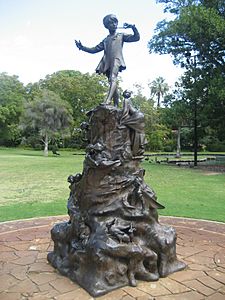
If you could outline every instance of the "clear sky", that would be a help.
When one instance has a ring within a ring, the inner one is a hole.
[[[169,56],[162,56],[148,53],[147,43],[153,34],[157,22],[165,18],[162,6],[157,4],[155,0],[66,0],[0,0],[0,72],[6,72],[10,75],[18,75],[20,80],[25,83],[38,81],[47,75],[60,70],[78,70],[84,73],[86,72],[93,73],[102,56],[101,52],[97,54],[90,54],[80,51],[75,47],[74,39],[80,39],[84,45],[89,47],[97,45],[108,33],[101,21],[106,14],[113,13],[118,17],[120,27],[124,22],[135,24],[141,34],[141,41],[134,43],[124,43],[124,56],[127,69],[121,73],[123,88],[132,88],[134,83],[145,85],[159,76],[164,77],[169,85],[173,85],[174,81],[180,76],[181,70],[173,65],[172,60]],[[123,31],[132,33],[131,28]]]

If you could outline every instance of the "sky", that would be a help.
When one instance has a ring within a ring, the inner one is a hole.
[[[60,70],[77,70],[83,73],[94,73],[103,53],[89,54],[77,49],[73,39],[81,40],[82,44],[89,47],[93,47],[103,40],[109,33],[103,25],[102,20],[104,16],[111,13],[116,15],[119,21],[119,27],[125,22],[135,24],[141,35],[141,41],[133,43],[125,43],[123,51],[127,69],[120,74],[122,79],[122,88],[132,89],[134,84],[141,84],[145,89],[145,94],[150,93],[147,84],[161,75],[171,87],[182,73],[180,69],[172,64],[172,58],[168,55],[149,54],[147,44],[153,34],[157,23],[166,17],[162,5],[156,4],[155,0],[65,0],[0,0],[0,72],[6,72],[10,75],[18,75],[20,80],[25,84],[38,81],[48,75]],[[120,32],[132,33],[132,29],[120,30]]]

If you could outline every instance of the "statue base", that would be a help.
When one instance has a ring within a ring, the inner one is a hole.
[[[85,289],[93,296],[99,296],[125,285],[136,286],[138,280],[155,281],[174,272],[184,269],[186,265],[182,262],[178,261],[176,255],[176,231],[171,227],[161,225],[158,221],[157,209],[165,208],[157,200],[155,193],[144,181],[144,170],[139,166],[143,157],[145,140],[144,133],[144,115],[133,108],[129,100],[125,100],[123,110],[111,106],[101,105],[89,112],[89,124],[86,128],[89,144],[86,150],[86,155],[82,174],[78,174],[69,176],[70,188],[71,192],[68,202],[69,221],[55,225],[51,231],[51,236],[54,242],[54,250],[48,254],[48,261],[64,275],[76,282]]]

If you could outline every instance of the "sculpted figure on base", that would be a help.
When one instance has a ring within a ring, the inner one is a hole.
[[[123,56],[122,50],[124,42],[134,42],[139,41],[140,37],[139,32],[135,26],[124,22],[123,28],[126,29],[130,28],[133,30],[133,34],[117,33],[118,20],[116,16],[112,14],[110,14],[104,17],[103,22],[104,26],[109,30],[109,35],[101,42],[97,46],[90,48],[83,46],[80,41],[75,40],[76,46],[81,50],[90,53],[97,53],[104,50],[104,54],[101,60],[96,69],[97,73],[106,75],[109,81],[110,87],[105,102],[106,104],[110,104],[113,98],[114,106],[118,106],[119,96],[117,88],[117,81],[118,73],[127,68],[126,67]]]

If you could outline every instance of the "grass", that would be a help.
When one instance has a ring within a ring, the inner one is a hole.
[[[0,190],[1,194],[0,199],[0,221],[51,215],[66,214],[66,203],[69,193],[67,179],[68,175],[72,174],[82,170],[83,156],[72,156],[73,152],[62,151],[61,156],[54,157],[51,153],[49,157],[44,157],[41,151],[36,151],[12,149],[2,150],[1,148],[0,153]]]
[[[181,168],[174,166],[150,164],[145,163],[144,165],[146,172],[145,180],[156,192],[158,197],[158,201],[166,207],[164,210],[160,210],[159,213],[163,215],[180,216],[194,218],[213,220],[225,222],[225,174],[209,175],[205,172],[200,170],[187,168]]]
[[[41,151],[36,151],[17,149],[0,149],[0,221],[29,218],[33,217],[66,214],[67,212],[66,206],[69,193],[67,179],[68,175],[83,171],[82,167],[84,156],[76,155],[71,155],[76,151],[60,151],[61,155],[56,157],[50,154],[50,157],[44,157]],[[225,174],[206,176],[203,171],[198,170],[165,165],[151,164],[146,161],[142,164],[146,171],[145,180],[156,192],[160,203],[167,207],[163,210],[159,210],[159,214],[166,215],[189,217],[221,221],[225,222]]]

